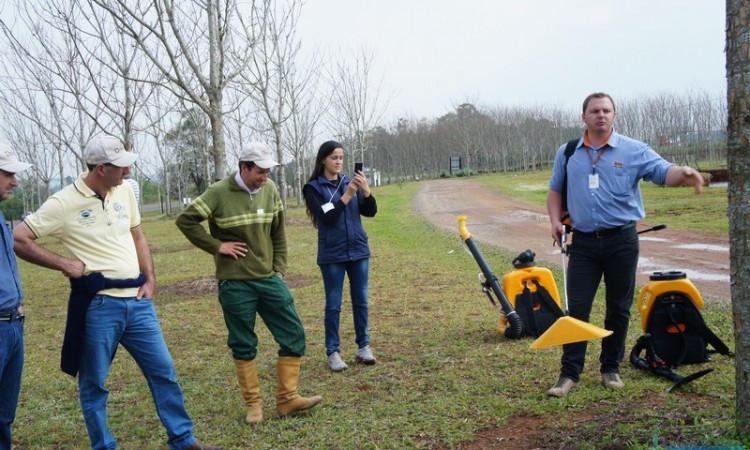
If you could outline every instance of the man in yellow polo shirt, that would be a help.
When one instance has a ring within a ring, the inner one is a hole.
[[[184,405],[182,390],[177,381],[172,358],[162,335],[152,300],[156,285],[151,254],[140,224],[140,215],[132,189],[123,180],[138,156],[125,150],[120,140],[112,136],[100,136],[91,140],[84,149],[83,156],[88,168],[75,182],[53,195],[34,213],[14,229],[15,250],[18,256],[32,263],[60,271],[71,280],[71,295],[63,354],[63,370],[73,375],[78,374],[80,401],[92,449],[116,449],[116,443],[107,426],[107,391],[105,381],[118,344],[122,344],[135,360],[147,378],[159,417],[168,434],[168,443],[171,450],[221,449],[197,441],[192,432],[193,425]],[[71,312],[82,311],[80,344],[74,343],[74,358],[66,354],[69,327],[75,324]],[[47,236],[58,238],[72,254],[73,258],[62,256],[39,245],[34,240]]]

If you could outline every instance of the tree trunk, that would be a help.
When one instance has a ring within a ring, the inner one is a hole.
[[[213,105],[213,112],[210,116],[213,143],[212,154],[214,165],[213,181],[218,181],[227,175],[227,167],[225,147],[225,141],[223,115],[221,101],[219,98]]]
[[[279,193],[280,193],[284,210],[287,210],[287,190],[286,174],[284,162],[284,153],[282,143],[282,132],[281,123],[274,123],[273,128],[275,145],[276,149],[275,148],[277,162],[281,165],[274,169],[277,171],[277,181]]]
[[[750,197],[750,32],[750,0],[727,0],[726,62],[728,86],[728,108],[729,112],[727,152],[729,177],[728,198],[731,291],[734,326],[736,365],[736,426],[739,437],[746,443],[750,437],[750,292],[747,288],[750,284],[750,206],[746,200]]]
[[[171,177],[165,172],[165,188],[166,196],[165,211],[168,216],[172,214],[171,203]]]

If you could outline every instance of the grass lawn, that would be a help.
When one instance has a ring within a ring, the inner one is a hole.
[[[672,228],[679,228],[725,236],[728,235],[727,198],[727,186],[706,186],[700,196],[694,196],[692,187],[678,188],[668,188],[657,186],[649,182],[641,182],[641,189],[646,215],[643,225],[663,223]],[[474,177],[473,180],[497,191],[517,199],[541,206],[545,205],[551,171],[545,171]]]
[[[191,246],[174,225],[174,219],[148,215],[142,224],[153,250],[159,285],[155,304],[199,438],[232,449],[317,449],[470,448],[479,435],[500,437],[508,423],[534,423],[519,433],[538,436],[536,447],[602,449],[669,447],[675,445],[740,446],[733,438],[734,414],[734,360],[718,355],[710,365],[716,371],[672,395],[663,394],[669,382],[622,364],[625,389],[615,392],[599,386],[597,342],[591,343],[581,387],[562,400],[544,395],[557,378],[560,348],[529,350],[530,339],[509,341],[494,330],[498,316],[477,282],[478,266],[456,234],[436,230],[411,211],[410,202],[420,187],[418,182],[374,188],[380,209],[376,218],[365,220],[372,250],[370,292],[370,334],[378,364],[369,367],[354,365],[354,338],[350,306],[345,298],[341,325],[342,355],[351,368],[341,374],[328,371],[323,343],[323,286],[316,263],[316,234],[299,207],[289,211],[290,262],[287,276],[307,333],[308,344],[300,384],[300,393],[324,395],[324,403],[305,416],[284,420],[276,419],[274,405],[276,344],[259,320],[259,367],[267,422],[255,427],[247,427],[216,292],[211,256]],[[18,449],[86,449],[89,443],[78,403],[76,381],[59,370],[59,355],[66,315],[67,283],[62,274],[20,262],[26,307],[26,363],[14,438]],[[165,433],[158,420],[145,381],[127,351],[119,349],[108,380],[110,427],[122,449],[167,449]],[[544,184],[545,176],[492,176],[474,178],[490,186],[527,192],[527,201],[543,201],[540,191],[519,186]],[[731,310],[714,308],[703,312],[710,326],[733,348]],[[501,276],[511,268],[512,255],[490,248],[481,248],[489,264]],[[635,310],[627,350],[641,333]],[[601,301],[596,302],[592,322],[602,323]],[[660,209],[648,212],[655,220],[667,222]],[[726,194],[723,206],[716,196],[716,211],[726,210]],[[687,366],[677,370],[683,375],[699,368]],[[687,204],[693,216],[699,207]],[[502,441],[495,440],[496,448],[506,448]],[[707,230],[720,233],[716,223]],[[664,207],[677,206],[667,200]],[[559,284],[562,276],[554,269]]]

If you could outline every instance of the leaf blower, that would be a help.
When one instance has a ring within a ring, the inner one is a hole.
[[[504,293],[500,285],[497,277],[490,268],[466,227],[467,217],[463,215],[457,217],[458,222],[459,234],[479,266],[482,272],[483,280],[480,279],[485,293],[488,297],[492,304],[501,309],[501,313],[508,324],[504,331],[504,336],[511,339],[517,339],[523,337],[524,333],[523,323],[521,318],[510,303]],[[493,297],[492,292],[496,296],[497,303]]]

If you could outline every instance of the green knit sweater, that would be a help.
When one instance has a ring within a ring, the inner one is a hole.
[[[260,188],[259,192],[251,195],[240,187],[234,179],[234,175],[230,175],[211,186],[179,215],[176,221],[178,227],[191,243],[214,256],[216,268],[216,277],[221,280],[247,280],[272,276],[276,272],[284,273],[287,262],[287,249],[282,200],[275,185],[270,179]],[[236,260],[218,252],[221,242],[246,242],[248,249],[247,255]],[[200,223],[208,219],[209,231]]]

